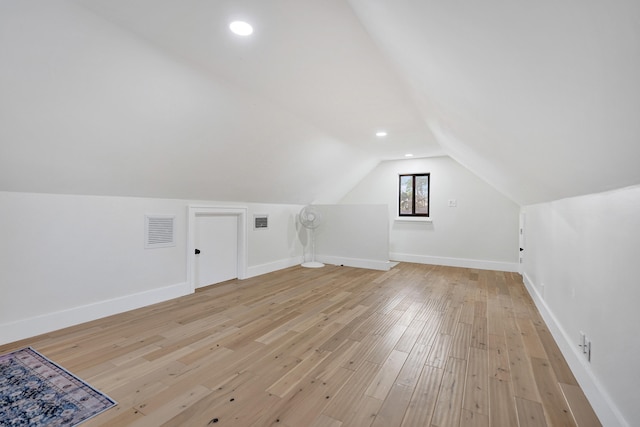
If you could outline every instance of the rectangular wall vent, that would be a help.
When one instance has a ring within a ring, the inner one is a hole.
[[[154,248],[175,246],[175,216],[167,215],[145,215],[145,248]]]
[[[268,227],[268,215],[261,214],[259,215],[254,215],[254,228],[255,230],[262,229],[267,229]]]

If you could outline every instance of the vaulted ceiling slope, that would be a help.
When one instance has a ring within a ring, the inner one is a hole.
[[[522,205],[640,184],[640,14],[640,4],[637,0],[525,1],[486,0],[481,2],[422,0],[349,0],[362,23],[409,84],[423,118],[447,153]]]
[[[0,172],[1,190],[182,198],[281,203],[306,203],[314,201],[337,201],[383,158],[396,158],[411,150],[416,156],[442,153],[404,87],[345,2],[150,0],[13,1],[0,2],[0,138],[2,145]],[[255,25],[255,35],[242,40],[228,31],[229,21],[243,15]],[[386,139],[376,138],[375,133],[381,127],[390,133]]]
[[[636,1],[533,2],[394,0],[5,0],[0,7],[0,190],[293,203],[335,202],[381,160],[400,158],[409,151],[416,156],[450,155],[516,201],[525,204],[640,183],[640,84],[640,7]],[[255,27],[254,36],[239,39],[227,30],[232,19],[248,19]],[[390,134],[382,140],[373,134],[381,128]]]

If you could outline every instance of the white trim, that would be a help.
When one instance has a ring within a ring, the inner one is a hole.
[[[253,277],[288,268],[302,263],[303,261],[302,256],[298,256],[287,259],[283,259],[276,261],[258,265],[248,267],[247,272],[247,278]]]
[[[399,216],[395,218],[394,219],[395,222],[417,222],[432,223],[433,221],[431,217],[417,217],[419,216],[411,217],[401,217]]]
[[[471,268],[486,270],[490,270],[510,272],[518,272],[519,265],[515,263],[493,261],[457,258],[429,256],[398,253],[390,253],[390,259],[397,261],[425,264],[439,265],[456,267]]]
[[[0,345],[31,337],[98,319],[112,315],[136,309],[183,296],[192,293],[186,282],[160,288],[75,307],[68,309],[11,322],[0,325]]]
[[[237,275],[240,280],[247,278],[247,250],[248,246],[247,241],[247,217],[248,208],[239,206],[235,207],[226,206],[188,205],[188,226],[187,249],[187,282],[191,288],[191,292],[195,291],[195,248],[196,216],[220,215],[225,216],[234,215],[238,216],[238,246],[237,244],[238,256]]]
[[[582,353],[577,344],[573,345],[573,341],[562,327],[538,291],[535,285],[525,273],[523,279],[525,286],[559,347],[569,366],[603,426],[620,426],[629,427],[630,425],[626,420],[604,388],[596,377]]]
[[[364,259],[360,259],[336,256],[324,255],[316,255],[316,261],[328,264],[336,265],[340,265],[359,268],[371,269],[375,270],[388,271],[397,264],[390,261],[385,261]]]

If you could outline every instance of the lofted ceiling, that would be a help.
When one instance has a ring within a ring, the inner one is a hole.
[[[640,4],[636,1],[541,2],[392,0],[5,0],[0,5],[0,190],[284,203],[336,202],[381,160],[403,158],[407,152],[417,157],[449,155],[521,205],[640,184],[640,83]],[[246,39],[229,33],[228,22],[237,19],[250,20],[256,32]],[[375,137],[377,130],[387,130],[386,138]]]

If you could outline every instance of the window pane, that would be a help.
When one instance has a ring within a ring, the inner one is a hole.
[[[415,207],[415,214],[428,214],[428,176],[416,176],[416,183],[415,196],[416,200]]]
[[[412,214],[413,198],[413,181],[412,176],[400,176],[400,214]]]

